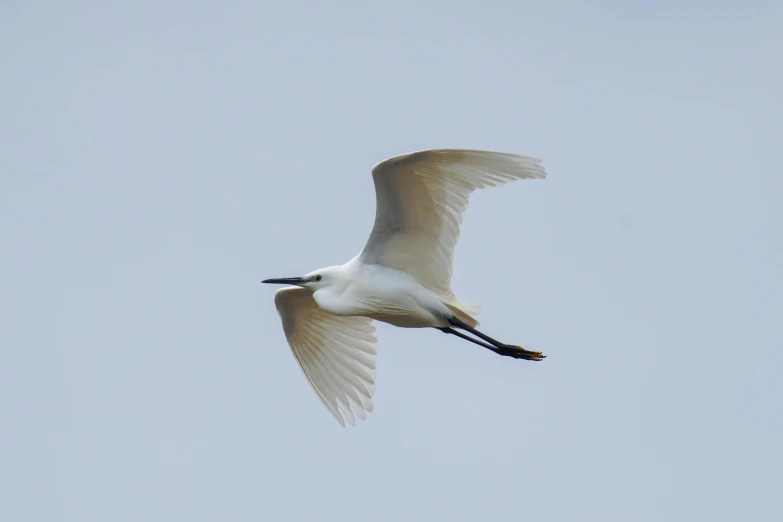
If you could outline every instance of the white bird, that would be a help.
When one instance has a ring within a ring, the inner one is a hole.
[[[372,411],[377,353],[374,320],[408,328],[432,327],[467,340],[505,356],[536,361],[544,359],[543,354],[500,342],[476,330],[475,310],[457,297],[451,289],[453,251],[459,236],[459,227],[473,190],[504,184],[519,179],[542,179],[547,175],[537,159],[509,154],[469,150],[428,150],[390,158],[376,165],[372,171],[376,192],[376,216],[373,229],[363,251],[343,265],[319,269],[301,277],[269,279],[262,282],[295,285],[275,292],[275,301],[289,345],[308,381],[325,406],[343,427]]]

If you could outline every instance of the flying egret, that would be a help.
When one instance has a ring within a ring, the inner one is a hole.
[[[519,179],[542,179],[547,175],[537,159],[509,154],[474,150],[427,150],[386,159],[372,169],[376,192],[376,218],[371,234],[363,250],[345,265],[323,268],[300,277],[268,279],[262,282],[291,285],[276,292],[275,301],[287,340],[308,381],[325,406],[343,427],[372,411],[377,352],[374,320],[408,328],[435,328],[469,341],[504,356],[535,361],[544,359],[543,353],[500,342],[477,330],[476,311],[451,292],[453,250],[459,238],[459,226],[473,190],[504,184]]]

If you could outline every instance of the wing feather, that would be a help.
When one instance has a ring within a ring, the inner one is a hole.
[[[424,286],[459,305],[459,300],[451,291],[453,251],[458,241],[463,215],[468,206],[470,193],[478,189],[500,185],[519,179],[540,179],[547,176],[538,159],[508,154],[484,151],[440,149],[417,152],[388,159],[375,166],[372,172],[376,190],[376,217],[372,233],[360,255],[365,263],[382,265],[404,271],[412,275]]]
[[[319,308],[308,289],[296,287],[280,289],[275,295],[275,304],[281,318],[288,343],[299,365],[311,386],[326,407],[343,427],[346,422],[354,426],[355,418],[364,419],[373,408],[372,398],[375,390],[375,372],[377,355],[375,329],[371,319],[364,317],[335,316]]]

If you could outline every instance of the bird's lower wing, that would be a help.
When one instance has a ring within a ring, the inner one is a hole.
[[[297,287],[280,289],[275,295],[275,304],[281,318],[286,337],[294,355],[310,384],[323,403],[343,427],[347,422],[353,426],[356,417],[364,419],[367,412],[372,412],[377,351],[376,346],[375,328],[370,318],[349,316],[337,316],[324,311],[318,306],[309,290]]]
[[[474,190],[503,184],[519,179],[545,178],[546,173],[535,158],[485,151],[461,150],[429,150],[391,158],[375,166],[372,172],[376,190],[377,203],[375,224],[368,241],[361,255],[364,262],[383,265],[410,273],[423,285],[443,296],[451,296],[450,284],[452,273],[453,250],[458,240],[463,213],[467,209],[469,196]]]

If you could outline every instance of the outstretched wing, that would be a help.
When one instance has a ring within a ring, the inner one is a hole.
[[[444,297],[453,296],[450,287],[452,272],[453,251],[459,237],[462,216],[468,205],[468,197],[474,190],[503,184],[519,179],[544,178],[546,174],[538,159],[508,154],[484,151],[443,149],[417,152],[388,159],[375,166],[372,172],[376,190],[377,206],[374,227],[361,255],[364,263],[379,264],[410,273],[424,286]]]
[[[297,287],[280,289],[275,295],[275,304],[281,318],[286,337],[294,355],[310,384],[326,407],[344,428],[346,419],[349,424],[354,425],[356,416],[363,420],[368,412],[372,411],[377,350],[374,324],[370,318],[349,316],[337,316],[324,311],[318,306],[309,290]]]

